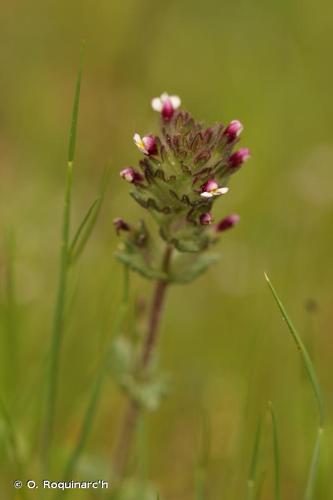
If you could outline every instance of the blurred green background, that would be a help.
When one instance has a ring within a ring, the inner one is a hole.
[[[251,147],[252,159],[232,181],[230,194],[218,204],[217,218],[232,212],[241,213],[242,223],[221,239],[221,263],[189,287],[174,287],[169,294],[160,352],[161,368],[172,375],[172,392],[157,414],[148,415],[147,457],[150,476],[166,500],[194,499],[195,470],[200,448],[201,414],[203,410],[211,421],[212,443],[208,474],[209,499],[243,499],[258,415],[262,415],[265,425],[260,469],[265,475],[262,498],[272,499],[273,472],[271,434],[267,410],[267,400],[273,400],[279,423],[284,500],[302,498],[317,424],[316,406],[297,353],[264,281],[263,272],[268,272],[311,351],[325,395],[328,419],[316,500],[333,499],[332,358],[332,303],[333,125],[332,88],[333,4],[327,0],[226,1],[222,0],[147,1],[2,1],[0,23],[0,67],[1,268],[2,284],[1,389],[7,400],[13,402],[22,451],[29,463],[32,479],[37,472],[37,451],[43,390],[42,361],[49,342],[56,287],[68,131],[81,39],[87,41],[78,135],[74,193],[73,228],[79,222],[95,194],[106,161],[111,163],[110,184],[99,222],[81,261],[71,277],[70,302],[61,366],[61,382],[57,420],[56,458],[60,464],[75,441],[96,368],[113,326],[121,295],[122,268],[112,255],[117,245],[111,219],[120,215],[136,221],[143,213],[128,196],[128,186],[119,179],[119,168],[135,163],[139,157],[132,140],[133,132],[157,132],[157,116],[150,108],[150,99],[164,91],[180,95],[186,109],[208,123],[239,118],[245,127],[241,145]],[[105,385],[91,436],[80,465],[79,476],[104,478],[109,471],[112,447],[122,412],[123,399],[111,378]],[[9,356],[7,277],[11,259],[15,276],[15,329],[18,341],[13,358]],[[1,498],[12,498],[13,469],[1,447]],[[150,293],[150,284],[134,276],[131,285],[131,302]],[[15,236],[14,252],[8,246],[8,233]]]

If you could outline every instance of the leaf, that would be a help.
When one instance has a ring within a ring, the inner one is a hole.
[[[75,263],[78,258],[82,253],[88,241],[97,221],[102,205],[104,199],[107,186],[107,182],[109,178],[110,167],[106,167],[102,177],[100,191],[99,195],[94,201],[89,208],[87,212],[77,230],[71,244],[69,248],[69,257],[71,265]]]
[[[155,243],[155,239],[151,237],[150,233],[144,222],[142,220],[138,227],[134,227],[129,236],[119,248],[115,255],[121,262],[148,279],[157,280],[168,280],[168,275],[161,270],[163,259],[163,248]]]
[[[249,500],[253,500],[255,493],[255,488],[257,476],[257,469],[259,453],[259,448],[261,436],[261,422],[259,419],[257,426],[254,443],[253,446],[252,455],[249,474],[248,480],[248,484],[247,499]]]
[[[119,335],[112,343],[109,358],[109,366],[116,380],[122,380],[123,375],[127,376],[132,372],[134,365],[134,347],[128,339],[123,336]]]
[[[68,163],[72,163],[74,161],[77,132],[77,128],[79,109],[82,75],[83,67],[84,49],[85,51],[84,43],[82,43],[81,50],[81,55],[78,73],[75,92],[72,111],[72,118],[70,130],[69,135],[68,158]]]
[[[165,397],[169,391],[169,381],[165,376],[153,377],[147,380],[141,380],[137,378],[132,374],[124,372],[122,376],[118,380],[121,387],[128,395],[130,399],[136,401],[139,405],[147,410],[152,411],[157,410],[161,402]]]
[[[297,348],[300,353],[310,381],[314,394],[316,400],[319,418],[319,425],[309,473],[305,495],[305,500],[312,500],[314,497],[314,489],[318,473],[321,440],[322,438],[324,424],[325,420],[324,407],[321,391],[316,372],[311,359],[301,338],[290,319],[285,308],[280,299],[275,289],[265,273],[265,277],[273,296],[293,338]]]
[[[58,273],[58,286],[53,319],[50,350],[50,363],[48,373],[46,401],[46,409],[43,430],[42,453],[42,460],[44,469],[43,473],[46,478],[48,475],[49,464],[51,453],[51,449],[54,436],[54,426],[57,403],[59,370],[63,336],[64,330],[64,320],[67,297],[67,286],[69,266],[70,262],[69,257],[69,250],[70,232],[72,193],[73,175],[75,148],[79,108],[83,61],[83,49],[82,49],[76,84],[72,113],[72,118],[69,136],[68,156],[66,182],[64,200],[62,231],[62,239],[60,253],[60,261]]]
[[[216,254],[206,253],[201,254],[180,254],[176,257],[172,263],[170,274],[170,281],[174,283],[185,284],[191,282],[197,278],[206,271],[209,267],[217,262],[220,256]]]
[[[101,396],[102,388],[109,371],[110,361],[110,352],[112,352],[113,342],[104,354],[92,385],[91,391],[86,409],[84,414],[80,431],[78,438],[69,457],[64,469],[63,476],[64,480],[67,480],[73,476],[75,472],[84,450],[93,426],[98,406]],[[118,334],[122,330],[128,307],[129,293],[129,278],[127,270],[125,268],[123,284],[123,296],[122,301],[117,310],[114,328],[117,341],[123,340]],[[120,363],[124,364],[124,351],[125,351],[125,358],[128,357],[126,351],[129,348],[120,346],[117,350],[122,352]],[[59,498],[64,497],[69,490],[65,489],[57,493]],[[125,362],[128,365],[127,359]]]
[[[114,254],[122,263],[130,267],[133,271],[137,272],[146,278],[152,280],[167,280],[168,278],[165,273],[150,266],[148,262],[145,261],[141,253],[137,252],[129,252],[119,251]]]
[[[92,222],[96,220],[96,212],[98,208],[100,202],[100,198],[96,198],[92,204],[89,208],[80,225],[76,233],[70,246],[69,252],[71,257],[71,264],[77,256],[77,247],[81,247],[83,243],[79,242],[80,238],[86,228],[91,226]],[[84,237],[83,240],[87,240]]]
[[[273,406],[271,402],[269,402],[269,408],[272,422],[273,432],[273,441],[274,461],[275,483],[275,500],[280,500],[281,498],[280,472],[280,457],[279,444],[277,426],[277,421],[275,413]]]
[[[317,405],[319,417],[320,427],[323,427],[325,418],[324,417],[324,406],[322,397],[321,390],[315,370],[313,364],[304,344],[300,336],[291,321],[284,306],[279,298],[275,289],[269,279],[265,273],[265,277],[270,289],[284,319],[300,353],[312,386]]]
[[[312,457],[310,469],[308,477],[307,485],[305,495],[305,500],[312,500],[314,497],[314,492],[318,471],[320,454],[321,442],[323,431],[322,427],[318,429],[318,430]]]

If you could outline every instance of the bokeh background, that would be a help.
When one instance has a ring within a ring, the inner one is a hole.
[[[240,1],[208,0],[157,1],[141,0],[1,1],[0,27],[0,81],[1,255],[1,389],[6,400],[13,400],[21,448],[28,461],[32,478],[38,467],[38,443],[43,393],[43,361],[49,340],[56,289],[60,231],[69,124],[81,39],[87,41],[78,134],[74,192],[73,227],[77,224],[94,197],[106,162],[111,164],[110,183],[97,227],[80,263],[71,276],[70,303],[61,364],[61,384],[57,420],[55,464],[61,463],[76,439],[95,371],[112,331],[121,296],[122,268],[113,255],[117,242],[111,219],[120,215],[134,221],[143,214],[128,195],[128,186],[119,179],[119,168],[137,161],[139,155],[132,141],[133,132],[156,132],[157,116],[150,108],[150,99],[164,91],[181,95],[184,107],[208,123],[238,118],[245,124],[242,145],[252,148],[252,158],[232,182],[231,192],[218,206],[216,217],[237,211],[243,222],[222,238],[220,263],[189,287],[174,287],[169,294],[160,351],[161,368],[172,376],[172,392],[159,411],[148,416],[145,449],[149,476],[166,500],[193,499],[203,414],[207,415],[211,425],[212,443],[207,476],[209,499],[236,499],[244,497],[256,425],[260,414],[265,426],[260,464],[263,481],[262,498],[272,499],[273,470],[271,432],[267,410],[268,399],[274,403],[279,424],[284,500],[302,498],[317,427],[315,403],[297,353],[264,281],[264,271],[268,272],[311,351],[324,392],[328,416],[316,500],[333,498],[332,366],[333,138],[332,2],[321,0]],[[98,411],[78,474],[80,478],[105,477],[109,471],[111,453],[124,402],[111,378],[105,383]],[[8,332],[8,275],[12,271],[15,277],[15,333],[18,345],[12,347]],[[13,469],[1,445],[1,498],[12,498]],[[134,275],[131,284],[131,303],[149,295],[151,285]]]

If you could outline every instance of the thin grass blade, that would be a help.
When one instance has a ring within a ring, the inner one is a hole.
[[[21,478],[25,477],[24,469],[20,455],[18,444],[18,440],[16,435],[16,431],[10,415],[6,406],[0,398],[0,418],[2,419],[4,426],[6,430],[6,436],[8,440],[9,447],[11,456],[14,462],[17,474]],[[18,490],[23,499],[27,499],[27,495],[23,487],[23,489]]]
[[[316,373],[310,357],[301,338],[296,330],[287,313],[285,308],[282,303],[276,291],[266,273],[265,277],[275,300],[294,340],[297,348],[301,354],[305,367],[311,383],[317,404],[318,411],[319,417],[320,427],[323,427],[325,418],[324,415],[324,407],[323,400],[320,387]]]
[[[255,494],[255,500],[259,500],[262,498],[263,490],[264,485],[267,474],[267,473],[264,469],[259,475],[257,482],[258,485]]]
[[[274,405],[269,401],[269,409],[271,417],[273,433],[273,441],[274,463],[275,489],[274,488],[275,495],[275,500],[281,500],[281,496],[280,473],[280,455],[278,435],[277,424],[277,420],[273,406]]]
[[[311,464],[309,473],[308,478],[306,490],[304,500],[312,500],[314,497],[314,493],[316,481],[318,474],[319,463],[320,453],[321,441],[323,432],[323,428],[319,428],[317,434],[315,445],[312,456]]]
[[[81,430],[79,438],[66,466],[64,474],[64,480],[67,481],[71,478],[76,467],[82,452],[83,451],[92,428],[93,422],[97,407],[103,382],[104,382],[105,376],[106,367],[104,363],[102,368],[98,373],[93,387],[88,405],[85,413]]]
[[[97,221],[103,202],[106,190],[108,183],[110,168],[107,166],[103,175],[101,183],[100,193],[89,208],[80,225],[73,239],[69,249],[70,260],[72,266],[77,260],[82,253],[89,239]]]
[[[109,346],[103,359],[95,380],[84,417],[80,433],[76,444],[67,462],[63,475],[64,480],[68,480],[73,477],[78,464],[90,434],[98,406],[99,401],[102,388],[109,370],[109,363],[111,346]],[[117,316],[115,319],[115,335],[118,335],[119,330],[121,330],[125,319],[128,308],[129,296],[129,277],[128,268],[124,265],[123,294],[122,301],[118,310]],[[64,497],[68,490],[62,490],[61,494],[59,491],[56,495]]]
[[[73,174],[73,166],[75,154],[75,149],[78,117],[82,76],[83,56],[83,48],[82,50],[77,79],[72,112],[72,118],[69,137],[68,162],[63,214],[62,233],[62,241],[61,245],[57,296],[55,306],[50,351],[50,361],[48,377],[46,399],[46,412],[43,432],[42,453],[42,458],[44,477],[48,477],[48,472],[55,417],[58,383],[58,374],[64,324],[64,316],[67,294],[67,281],[69,265],[69,241],[70,233],[71,201]]]
[[[325,419],[323,398],[322,397],[321,390],[315,370],[310,357],[301,338],[292,323],[284,307],[267,275],[265,273],[265,277],[275,300],[294,340],[297,348],[301,354],[303,362],[311,384],[312,386],[317,406],[319,418],[319,426],[315,446],[312,457],[305,495],[305,500],[312,500],[314,497],[314,489],[318,473],[321,440]]]
[[[251,462],[250,467],[248,480],[247,487],[247,500],[254,500],[255,496],[255,490],[257,474],[257,470],[259,454],[259,449],[261,437],[261,422],[259,418],[256,431],[254,443],[253,446]]]
[[[93,202],[89,208],[77,230],[77,231],[70,246],[69,252],[71,257],[71,263],[74,262],[77,251],[77,247],[82,245],[81,240],[82,235],[86,233],[88,227],[90,227],[93,221],[95,222],[97,217],[96,216],[100,202],[100,198],[98,196]]]
[[[68,155],[68,163],[72,163],[74,162],[76,146],[77,130],[78,119],[80,99],[82,78],[83,64],[85,45],[86,44],[82,43],[81,48],[81,52],[79,68],[77,77],[76,86],[73,104],[72,113],[72,118],[70,130],[69,134]]]

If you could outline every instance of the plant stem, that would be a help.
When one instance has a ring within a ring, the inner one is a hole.
[[[43,440],[43,458],[44,470],[48,471],[50,449],[52,441],[58,383],[59,362],[62,340],[64,316],[65,302],[66,298],[69,257],[68,252],[69,236],[72,181],[73,163],[69,161],[68,166],[64,210],[62,242],[60,262],[58,291],[54,316],[50,355],[50,359],[48,385],[47,396],[46,415]]]
[[[159,335],[159,328],[168,285],[168,281],[164,280],[158,280],[155,287],[151,307],[147,334],[143,341],[141,356],[139,360],[138,371],[140,373],[145,372],[149,365],[157,345]],[[132,399],[129,401],[115,450],[113,465],[113,473],[117,480],[123,476],[125,470],[133,441],[140,413],[142,408],[136,400]],[[167,246],[164,256],[162,266],[162,270],[167,273],[168,272],[172,251],[172,246]]]
[[[67,168],[62,227],[62,238],[61,245],[57,295],[53,320],[51,341],[49,357],[50,356],[47,384],[46,405],[45,419],[43,432],[42,453],[43,474],[46,478],[48,473],[53,436],[57,398],[60,357],[63,337],[65,309],[67,296],[67,287],[70,258],[69,252],[70,238],[71,207],[73,176],[73,170],[75,155],[75,151],[81,84],[83,56],[83,45],[81,51],[81,59],[79,67],[73,104],[72,115],[72,119],[69,136],[69,140]]]

